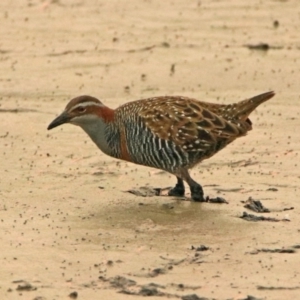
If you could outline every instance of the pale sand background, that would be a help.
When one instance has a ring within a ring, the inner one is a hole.
[[[154,283],[163,286],[159,291],[177,296],[190,294],[217,299],[244,299],[248,294],[263,299],[300,299],[300,249],[293,253],[249,253],[257,249],[287,248],[300,243],[299,182],[300,123],[299,118],[300,25],[298,0],[233,1],[160,1],[156,0],[110,1],[19,1],[1,0],[0,5],[0,118],[0,154],[1,158],[0,207],[0,299],[67,299],[71,292],[78,291],[78,299],[141,299],[145,297],[120,294],[113,284],[97,277],[110,278],[118,275],[137,281],[130,289],[137,292],[143,284]],[[153,169],[117,161],[102,154],[79,128],[67,125],[47,133],[46,127],[64,107],[69,99],[80,94],[99,96],[108,106],[114,107],[131,100],[160,95],[185,95],[208,101],[230,103],[273,89],[277,96],[260,107],[252,116],[254,130],[211,159],[204,162],[192,171],[195,179],[204,185],[206,195],[222,195],[229,201],[228,205],[190,203],[166,197],[138,197],[124,191],[142,186],[165,187],[175,185],[174,177]],[[250,222],[237,218],[246,210],[241,202],[251,196],[272,209],[295,208],[289,211],[267,214],[278,219],[288,218],[291,222]],[[251,51],[242,45],[264,42],[281,49],[272,49],[267,52]],[[36,287],[35,291],[16,291],[16,280],[24,280]],[[191,246],[207,245],[211,250],[199,253],[198,262],[193,260],[195,253]],[[161,257],[183,261],[169,270],[167,264],[171,262]],[[153,269],[166,267],[166,273],[151,277]],[[170,75],[171,65],[175,63],[175,73]],[[275,20],[279,20],[279,28],[272,26]],[[163,299],[167,297],[158,295],[150,299]],[[258,285],[274,289],[259,289]],[[5,109],[19,109],[16,113]],[[277,188],[277,193],[266,189]]]

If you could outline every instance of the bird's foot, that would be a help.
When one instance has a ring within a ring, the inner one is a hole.
[[[206,200],[205,200],[203,191],[202,187],[198,184],[191,187],[191,196],[193,201],[198,202],[206,202]]]
[[[168,195],[171,196],[180,197],[184,196],[185,192],[184,186],[180,184],[175,184],[177,185],[173,188],[169,190]]]

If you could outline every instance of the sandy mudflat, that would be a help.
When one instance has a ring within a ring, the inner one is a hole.
[[[298,0],[170,1],[142,0],[122,1],[74,1],[2,0],[0,4],[0,200],[0,299],[46,300],[75,298],[80,299],[142,299],[149,294],[152,299],[175,299],[196,300],[202,297],[209,299],[251,299],[300,299],[300,154],[300,98],[299,94],[300,48],[299,35],[300,25]],[[229,204],[192,203],[163,196],[144,197],[125,192],[143,187],[153,188],[173,186],[176,179],[164,172],[115,160],[102,154],[79,128],[65,125],[48,133],[47,126],[57,114],[61,112],[69,99],[81,94],[97,96],[111,108],[132,100],[161,95],[182,95],[219,103],[234,102],[269,90],[276,90],[276,97],[263,105],[252,115],[254,130],[193,170],[193,177],[202,184],[207,195],[225,197]],[[255,213],[243,207],[249,197],[262,203],[271,213]],[[251,222],[239,218],[245,212],[274,219],[270,221]],[[245,44],[269,43],[269,51],[249,50]]]

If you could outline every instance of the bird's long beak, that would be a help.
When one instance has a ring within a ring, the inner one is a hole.
[[[61,125],[69,122],[70,118],[66,112],[65,110],[62,114],[61,114],[51,122],[47,128],[49,130],[50,130]]]

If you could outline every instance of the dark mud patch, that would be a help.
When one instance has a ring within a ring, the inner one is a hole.
[[[159,266],[155,268],[149,270],[149,271],[136,274],[133,275],[137,277],[151,278],[156,277],[160,275],[164,275],[174,269],[174,267],[179,265],[185,262],[186,260],[185,258],[181,259],[171,259],[160,256],[160,257],[164,262]]]
[[[191,250],[195,250],[193,251],[199,252],[206,251],[210,249],[208,246],[203,245],[197,246],[193,246],[192,244],[191,249]]]
[[[126,277],[122,276],[117,276],[109,278],[103,277],[105,276],[100,276],[99,279],[104,285],[107,288],[115,289],[119,293],[129,295],[136,295],[145,297],[149,297],[153,296],[160,297],[174,298],[188,300],[210,300],[210,299],[198,296],[197,294],[188,294],[184,295],[185,292],[189,290],[195,290],[201,288],[198,286],[190,286],[182,284],[171,283],[171,284],[164,285],[151,282],[144,284],[140,284],[136,281]],[[174,293],[174,288],[176,290]]]
[[[295,246],[284,248],[277,248],[273,249],[267,248],[257,249],[251,252],[250,253],[250,254],[267,253],[280,253],[285,254],[285,253],[289,254],[296,253],[296,249],[298,249],[298,245],[295,245]]]
[[[0,113],[24,113],[37,112],[41,112],[39,111],[34,109],[22,108],[14,108],[12,109],[0,109]]]
[[[291,210],[295,209],[293,208],[295,207],[291,207],[279,209],[269,209],[264,206],[260,200],[255,200],[251,197],[249,197],[247,201],[242,201],[242,203],[245,203],[244,207],[252,211],[260,213],[280,212]]]
[[[219,204],[228,204],[228,202],[222,197],[217,197],[213,198],[207,197],[205,202]]]
[[[24,280],[17,280],[12,282],[15,284],[18,284],[16,288],[17,291],[33,291],[37,290],[37,287],[34,286],[28,282]]]
[[[246,208],[255,212],[265,213],[269,213],[271,211],[268,208],[264,207],[260,200],[255,200],[250,197],[246,202],[244,206]]]
[[[247,221],[256,222],[262,221],[273,222],[287,222],[291,220],[285,219],[280,219],[272,217],[259,216],[251,214],[246,213],[248,212],[243,212],[243,214],[240,218]]]
[[[199,295],[193,294],[189,294],[191,295],[186,295],[181,297],[182,300],[209,300],[208,298],[202,297],[197,296]]]
[[[137,189],[131,189],[127,191],[125,191],[136,196],[143,197],[149,197],[160,196],[162,192],[162,190],[168,189],[169,191],[170,187],[168,188],[162,189],[158,188],[146,187],[141,187]]]
[[[256,44],[247,44],[243,46],[246,47],[251,50],[265,51],[272,50],[270,49],[276,50],[283,49],[283,47],[281,46],[273,46],[267,43],[260,43]]]
[[[241,298],[238,300],[262,300],[262,298],[257,298],[253,296],[249,295],[245,298]],[[230,298],[229,300],[231,300]]]
[[[166,196],[173,197],[168,195],[169,190],[173,188],[171,187],[159,188],[147,187],[143,186],[145,187],[140,187],[136,189],[132,189],[125,191],[136,196],[141,197],[149,197],[162,196]],[[201,202],[214,203],[221,204],[225,203],[228,204],[228,203],[224,198],[220,197],[218,197],[212,198],[208,196]],[[184,196],[176,197],[178,199],[193,202],[193,200]]]
[[[257,286],[257,289],[260,290],[270,290],[268,291],[275,290],[299,290],[300,288],[300,286],[290,287],[276,286],[278,287],[274,286]]]
[[[69,295],[69,298],[73,299],[77,299],[78,295],[78,292],[74,291],[75,292],[71,292]]]

